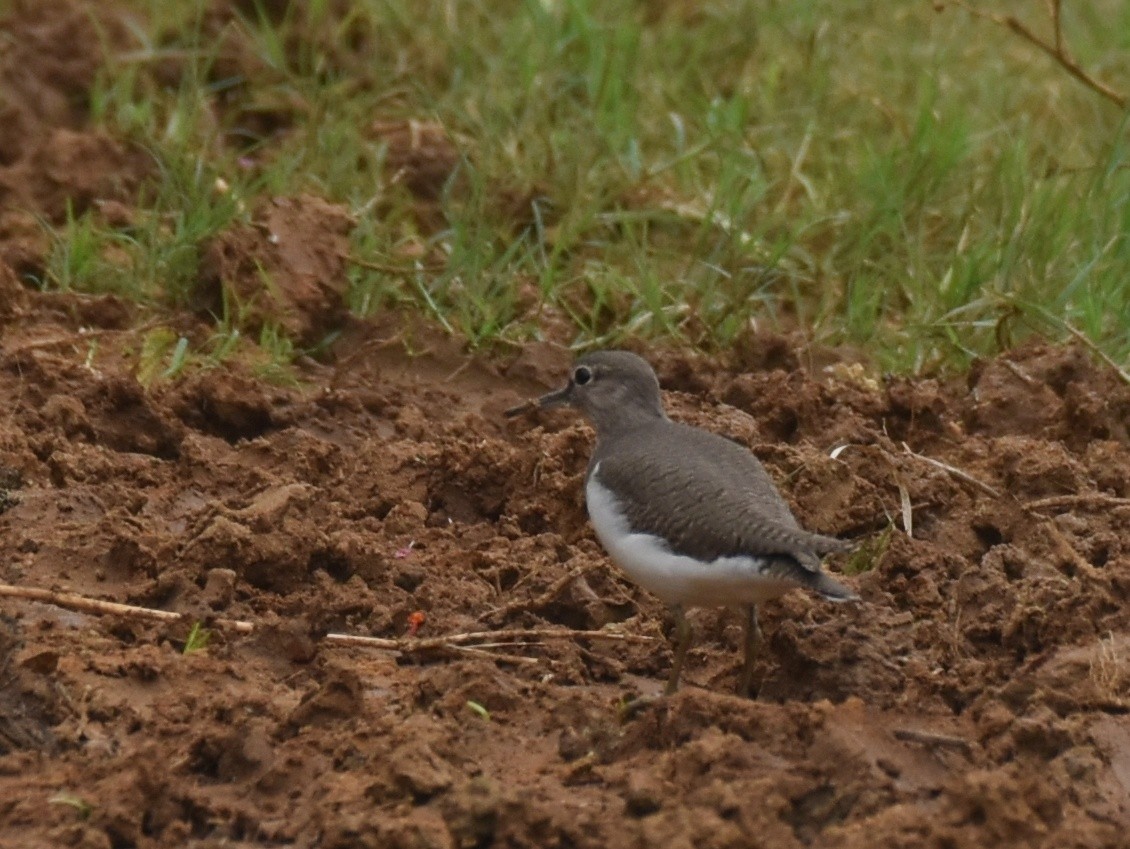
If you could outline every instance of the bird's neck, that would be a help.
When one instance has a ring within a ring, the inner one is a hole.
[[[669,420],[662,407],[658,405],[654,408],[626,407],[602,411],[600,416],[593,419],[593,424],[596,431],[598,449],[627,437],[638,431]]]

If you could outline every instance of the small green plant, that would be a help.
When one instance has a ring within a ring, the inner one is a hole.
[[[892,536],[897,530],[892,520],[880,533],[865,540],[849,557],[842,570],[845,575],[856,575],[871,571],[880,564],[890,545]]]
[[[162,378],[168,379],[174,377],[180,373],[186,362],[188,347],[188,339],[182,336],[178,340],[171,354],[169,364],[165,371],[161,373]]]
[[[189,342],[187,338],[179,335],[170,328],[161,326],[151,329],[143,336],[137,362],[137,378],[140,383],[148,386],[158,379],[167,380],[175,377],[183,371],[188,361],[189,353]]]
[[[472,700],[468,700],[465,705],[470,711],[481,719],[488,722],[491,721],[491,713],[481,704]]]
[[[77,795],[66,791],[60,791],[53,796],[48,800],[50,804],[68,806],[73,808],[81,819],[87,819],[93,811],[93,805],[83,799]]]
[[[186,655],[205,649],[211,641],[212,636],[212,632],[198,621],[193,624],[185,641],[182,653]]]
[[[255,373],[264,380],[281,385],[294,384],[296,380],[292,366],[294,359],[299,353],[290,337],[274,323],[266,323],[261,329],[259,336],[259,350],[263,356],[263,360],[254,366]]]

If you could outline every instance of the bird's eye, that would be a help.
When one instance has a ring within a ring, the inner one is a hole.
[[[588,367],[580,366],[575,369],[573,376],[574,383],[581,386],[588,384],[593,378],[592,372]]]

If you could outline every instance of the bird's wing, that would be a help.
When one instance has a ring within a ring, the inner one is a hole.
[[[755,506],[758,512],[788,527],[801,528],[787,503],[780,494],[775,483],[759,460],[744,446],[723,436],[681,424],[676,426],[681,433],[680,438],[699,459],[700,463],[711,466],[716,474],[737,492],[741,492],[748,501]]]
[[[799,524],[787,503],[780,494],[775,483],[759,460],[743,445],[722,436],[683,425],[678,426],[693,434],[689,440],[697,453],[711,458],[717,474],[745,499],[759,515],[770,518],[775,522],[799,532],[807,542],[810,553],[816,556],[814,562],[804,563],[810,568],[815,568],[821,556],[854,548],[853,543],[804,530]]]
[[[594,467],[598,482],[614,490],[630,524],[637,530],[665,538],[673,551],[707,561],[726,556],[789,556],[810,571],[818,571],[821,556],[844,546],[840,541],[801,530],[756,457],[728,440],[701,430],[688,440],[683,429],[674,439],[674,431],[656,433],[617,444],[614,451],[603,452]],[[735,476],[756,482],[749,485],[735,486]]]

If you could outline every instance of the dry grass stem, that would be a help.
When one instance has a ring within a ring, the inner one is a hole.
[[[896,739],[907,742],[911,742],[935,748],[946,748],[968,752],[972,749],[970,742],[960,737],[913,729],[893,729],[893,735]]]
[[[1046,519],[1039,526],[1046,532],[1049,539],[1063,560],[1070,563],[1074,569],[1074,573],[1072,577],[1083,576],[1094,579],[1099,579],[1100,573],[1098,569],[1075,549],[1071,542],[1056,524],[1054,520]]]
[[[513,601],[489,611],[485,616],[490,619],[495,620],[506,617],[515,612],[537,611],[554,602],[563,590],[573,582],[581,578],[590,571],[596,568],[596,564],[586,563],[573,568],[568,573],[552,583],[544,592],[534,599],[526,599]]]
[[[448,646],[443,649],[452,653],[486,658],[496,662],[507,663],[514,665],[537,665],[541,662],[539,659],[525,656],[502,653],[491,650],[493,645],[484,644],[477,646]]]
[[[333,633],[325,635],[324,642],[332,644],[382,649],[409,653],[438,650],[474,651],[503,661],[526,663],[531,659],[491,653],[485,649],[507,645],[532,645],[531,641],[542,641],[556,639],[578,639],[644,643],[655,642],[655,637],[611,631],[591,631],[556,628],[537,628],[471,632],[425,638],[383,638]],[[0,584],[0,597],[14,598],[43,603],[66,609],[97,615],[114,615],[168,622],[187,622],[193,619],[191,615],[90,598],[76,594],[38,588]],[[208,622],[209,626],[246,634],[255,631],[254,622],[219,618]]]
[[[901,480],[896,477],[896,483],[900,497],[901,515],[905,533],[909,538],[913,538],[913,510],[909,492]]]
[[[435,273],[442,271],[446,266],[442,263],[426,263],[416,260],[403,264],[380,262],[364,259],[348,253],[337,253],[344,262],[363,268],[389,274],[402,274]]]
[[[1121,497],[1100,493],[1083,493],[1052,496],[1031,501],[1023,505],[1027,511],[1050,510],[1066,507],[1079,507],[1083,506],[1104,508],[1119,507],[1130,507],[1130,498]]]
[[[902,444],[905,452],[910,456],[941,469],[954,476],[978,488],[987,494],[995,498],[1000,498],[1002,493],[966,472],[958,468],[935,459],[915,452],[904,442]]]
[[[558,628],[534,628],[471,632],[424,638],[380,638],[331,633],[326,635],[326,640],[337,644],[359,646],[400,651],[424,651],[462,645],[480,643],[494,644],[506,642],[538,640],[559,639],[588,639],[640,643],[656,642],[656,637],[612,631],[577,630]]]
[[[1064,329],[1110,367],[1125,384],[1130,385],[1130,374],[1100,348],[1088,337],[1066,320],[1061,322]]]
[[[941,10],[948,6],[957,6],[976,18],[988,20],[1013,32],[1052,58],[1070,74],[1089,88],[1124,110],[1130,103],[1130,96],[1093,76],[1080,66],[1063,39],[1061,12],[1062,0],[1048,0],[1049,14],[1052,21],[1054,42],[1047,42],[1015,16],[986,11],[961,0],[936,0],[935,9]]]
[[[107,615],[126,616],[166,622],[188,622],[193,618],[179,613],[90,598],[76,594],[39,588],[0,584],[0,597],[15,598],[43,603],[70,610],[97,615]],[[207,623],[212,626],[241,633],[251,633],[254,629],[254,624],[245,621],[225,619],[217,619]]]

